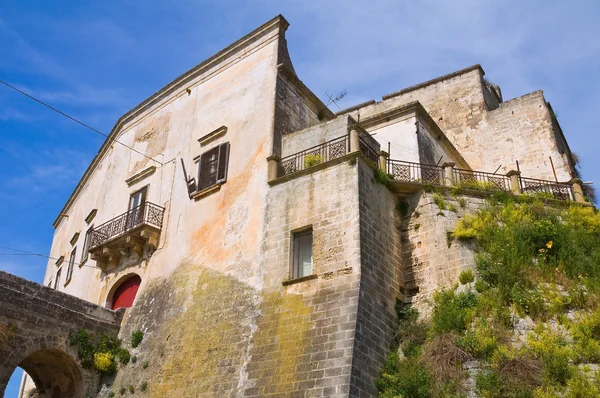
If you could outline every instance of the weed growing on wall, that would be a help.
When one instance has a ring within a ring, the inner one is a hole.
[[[69,344],[76,347],[78,358],[84,368],[92,368],[101,374],[106,374],[110,375],[116,373],[118,367],[118,363],[125,365],[130,361],[131,356],[128,350],[121,347],[121,341],[118,339],[107,334],[104,334],[97,338],[85,329],[80,329],[69,334]]]
[[[304,158],[304,168],[308,168],[319,164],[323,162],[322,157],[320,154],[306,154]]]
[[[144,333],[138,330],[133,332],[131,338],[131,344],[132,348],[137,348],[141,343],[143,339],[144,335]]]
[[[600,215],[594,208],[577,206],[552,207],[545,204],[543,198],[527,198],[523,200],[499,193],[491,198],[485,208],[460,220],[451,235],[453,239],[468,240],[474,243],[477,258],[475,272],[467,270],[460,274],[460,284],[435,293],[432,313],[426,322],[420,321],[413,310],[405,308],[398,311],[398,333],[393,349],[382,370],[378,385],[381,397],[453,397],[466,396],[468,384],[481,397],[599,397],[600,371],[596,371],[600,360]],[[476,363],[477,371],[469,376],[464,363]]]

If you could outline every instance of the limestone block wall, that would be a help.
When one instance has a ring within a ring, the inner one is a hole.
[[[485,201],[482,197],[462,195],[464,207],[462,207],[458,200],[450,195],[446,195],[445,201],[448,207],[453,206],[457,211],[441,210],[435,202],[432,194],[421,191],[408,198],[409,211],[402,221],[402,259],[404,284],[402,290],[406,303],[412,303],[422,314],[427,315],[430,310],[434,292],[457,282],[460,272],[466,268],[473,268],[475,264],[475,256],[471,244],[449,239],[448,233],[454,230],[457,221],[466,214],[473,213],[485,205]]]
[[[331,121],[326,122],[284,135],[282,138],[282,149],[281,156],[283,157],[294,154],[309,148],[348,134],[348,127],[352,124],[351,120],[347,116],[337,118]]]
[[[401,222],[398,210],[398,199],[384,186],[374,181],[373,170],[359,159],[360,235],[360,261],[361,267],[360,290],[353,360],[351,387],[351,397],[377,396],[376,380],[379,376],[381,367],[387,356],[396,328],[396,317],[395,304],[400,295],[400,288],[403,284],[401,236]]]
[[[558,133],[556,124],[541,90],[501,103],[496,110],[485,112],[480,124],[481,134],[481,140],[476,143],[479,148],[476,152],[487,153],[487,159],[482,159],[477,163],[478,167],[490,166],[494,164],[504,166],[500,169],[505,172],[512,169],[516,169],[516,161],[518,161],[523,176],[534,178],[554,180],[552,168],[549,157],[552,157],[556,172],[559,181],[564,182],[571,180],[570,152],[567,147],[558,140],[563,135]]]
[[[349,391],[360,274],[359,217],[357,166],[355,162],[349,161],[273,186],[269,193],[267,207],[267,231],[265,240],[264,287],[259,308],[260,314],[253,337],[250,362],[248,366],[247,396],[348,397]],[[312,226],[314,274],[312,279],[284,285],[291,276],[291,241],[293,231]]]
[[[22,367],[34,380],[38,386],[41,395],[67,397],[95,396],[100,378],[92,371],[81,368],[76,357],[76,352],[68,343],[69,332],[84,328],[97,335],[107,333],[114,336],[118,333],[122,317],[121,313],[108,310],[69,295],[7,273],[0,271],[0,395],[2,395],[10,377],[17,366]]]
[[[552,156],[560,181],[570,180],[572,168],[568,147],[560,129],[554,126],[549,107],[540,90],[502,103],[490,92],[483,80],[483,71],[479,65],[475,66],[384,96],[382,101],[353,110],[349,114],[356,118],[360,114],[361,119],[371,117],[394,107],[414,101],[419,101],[473,169],[492,172],[502,165],[500,171],[505,172],[516,168],[515,160],[519,160],[524,176],[551,180],[555,179],[547,156]]]

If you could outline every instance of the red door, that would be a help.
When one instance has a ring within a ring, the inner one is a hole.
[[[128,279],[123,282],[116,290],[113,296],[112,303],[112,309],[114,310],[120,308],[128,308],[132,306],[137,293],[139,287],[141,283],[141,278],[136,275]]]

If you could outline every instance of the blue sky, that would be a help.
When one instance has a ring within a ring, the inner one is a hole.
[[[344,108],[477,63],[481,63],[489,80],[500,85],[506,100],[541,88],[554,107],[572,150],[581,157],[584,180],[600,182],[598,157],[599,135],[600,2],[594,1],[432,1],[369,0],[317,1],[226,0],[204,1],[56,1],[0,0],[0,78],[105,132],[109,132],[118,117],[188,69],[281,12],[291,24],[287,36],[291,57],[300,78],[324,101],[326,92],[335,93],[346,90],[348,94],[339,104]],[[0,245],[48,254],[53,234],[52,222],[104,139],[0,85]],[[9,251],[0,248],[0,269],[40,282],[47,262],[38,257],[4,255]],[[5,397],[16,397],[17,384],[14,376]]]

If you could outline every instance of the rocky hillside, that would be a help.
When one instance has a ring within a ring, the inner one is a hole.
[[[476,268],[463,271],[453,287],[436,293],[431,314],[419,314],[413,308],[398,305],[399,322],[395,345],[389,355],[378,382],[380,397],[390,398],[445,397],[600,397],[600,232],[600,215],[595,208],[561,204],[542,198],[517,198],[497,193],[482,210],[461,219],[450,236],[456,240],[472,241],[477,253]]]

